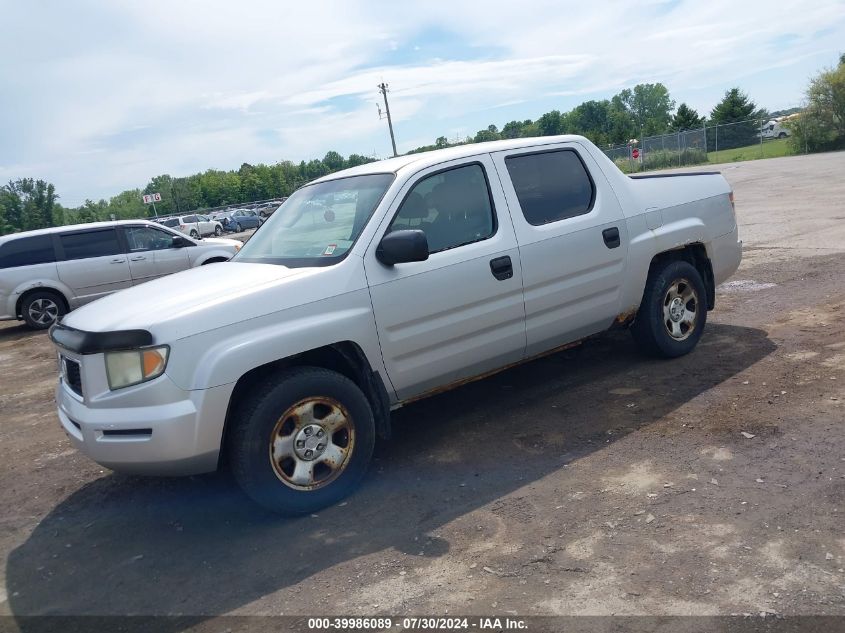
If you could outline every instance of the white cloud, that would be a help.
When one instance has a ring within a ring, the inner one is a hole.
[[[55,183],[66,204],[115,194],[161,173],[185,174],[211,167],[232,168],[243,162],[310,159],[334,148],[345,153],[389,153],[386,123],[377,119],[377,82],[387,80],[400,150],[504,122],[507,118],[530,119],[553,107],[565,111],[585,98],[607,98],[620,89],[642,81],[663,81],[677,101],[686,101],[705,113],[731,85],[743,85],[760,104],[774,108],[798,101],[808,73],[836,59],[845,35],[845,3],[839,0],[808,3],[797,0],[733,2],[727,0],[582,3],[547,0],[479,4],[471,0],[419,3],[340,1],[296,3],[256,0],[243,3],[151,0],[140,3],[110,3],[103,0],[81,0],[77,3],[19,3],[6,6],[4,18],[11,27],[0,42],[0,165],[0,178],[43,177]]]

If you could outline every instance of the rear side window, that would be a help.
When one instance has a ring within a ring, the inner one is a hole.
[[[548,152],[511,156],[506,159],[506,165],[525,219],[532,225],[538,226],[588,213],[592,207],[595,193],[592,181],[583,163],[574,150],[559,150]]]
[[[39,235],[41,236],[24,237],[11,240],[0,246],[0,269],[55,262],[56,259],[51,235]]]
[[[115,229],[104,229],[60,235],[61,243],[67,260],[91,258],[118,254],[122,253]]]
[[[182,218],[183,222],[186,223],[195,223],[199,220],[197,220],[197,216],[193,215],[189,215],[191,216],[186,216]]]
[[[471,164],[440,172],[422,179],[413,188],[403,202],[388,231],[408,229],[418,229],[425,232],[431,254],[489,238],[496,232],[496,222],[485,173],[479,164]]]
[[[161,220],[160,223],[164,226],[170,227],[174,227],[178,225],[179,224],[179,220],[175,218],[171,218],[169,219]]]

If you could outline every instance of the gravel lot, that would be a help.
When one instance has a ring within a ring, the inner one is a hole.
[[[376,460],[360,491],[340,506],[297,520],[278,519],[253,506],[224,474],[182,479],[143,479],[111,474],[71,449],[54,414],[55,355],[45,336],[9,322],[0,326],[0,614],[184,614],[204,618],[222,614],[710,614],[845,614],[845,177],[845,152],[724,165],[721,170],[734,187],[746,258],[733,280],[721,287],[702,342],[693,354],[671,362],[640,358],[626,332],[617,332],[396,412],[395,439],[377,447]]]

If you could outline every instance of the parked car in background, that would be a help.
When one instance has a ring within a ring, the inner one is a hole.
[[[279,204],[275,204],[261,208],[258,211],[260,216],[266,219],[272,215],[288,198],[284,196]]]
[[[206,215],[192,214],[187,215],[175,216],[161,219],[157,221],[164,226],[177,230],[196,239],[206,236],[213,235],[219,236],[223,234],[224,229],[220,222]]]
[[[587,138],[568,135],[479,143],[393,158],[333,173],[300,188],[223,270],[194,270],[132,289],[74,313],[51,329],[51,337],[76,380],[62,376],[57,385],[58,417],[73,446],[112,470],[155,475],[194,474],[217,469],[223,455],[236,480],[253,499],[273,510],[290,514],[309,513],[337,502],[363,478],[377,436],[390,436],[390,410],[542,355],[613,327],[628,327],[641,350],[654,357],[675,358],[693,351],[702,335],[719,286],[737,270],[742,255],[731,187],[718,172],[626,176]],[[694,364],[651,366],[663,376],[685,371]],[[700,355],[717,354],[722,343],[717,336]],[[116,441],[102,441],[103,433],[114,433]]]
[[[224,230],[231,232],[241,232],[245,229],[256,228],[262,224],[263,220],[256,211],[245,209],[235,209],[221,213],[218,218]]]
[[[226,261],[240,249],[242,242],[233,239],[214,238],[198,241],[152,222],[138,220],[72,225],[14,234],[0,237],[0,320],[20,319],[34,329],[45,329],[67,312],[103,296],[165,275],[208,263]]]

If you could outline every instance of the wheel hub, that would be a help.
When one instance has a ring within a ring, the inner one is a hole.
[[[294,440],[294,451],[297,457],[306,461],[312,461],[320,457],[325,451],[328,444],[328,439],[326,435],[326,431],[318,424],[309,424],[296,433]]]
[[[685,306],[683,300],[679,297],[675,297],[671,302],[669,307],[669,311],[670,319],[675,322],[680,322],[684,316]]]

